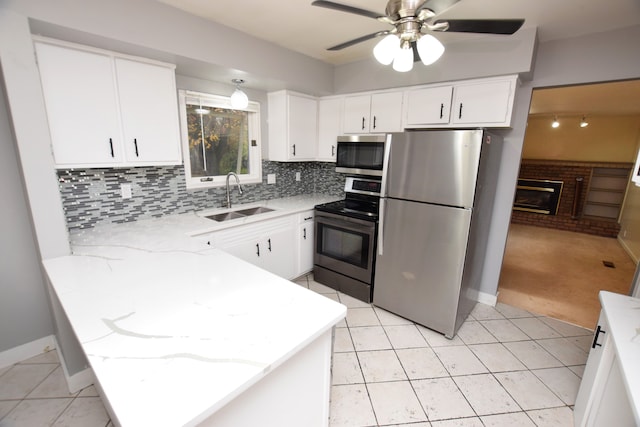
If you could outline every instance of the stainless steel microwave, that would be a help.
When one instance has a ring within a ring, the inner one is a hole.
[[[383,163],[386,140],[386,135],[350,135],[346,136],[339,136],[337,140],[336,171],[343,173],[373,176],[382,176]]]

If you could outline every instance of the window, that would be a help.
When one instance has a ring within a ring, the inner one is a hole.
[[[187,188],[202,188],[224,186],[226,182],[226,175],[230,172],[238,173],[241,183],[261,183],[261,154],[258,142],[260,129],[259,104],[251,101],[247,108],[242,110],[232,109],[230,99],[226,97],[181,90],[179,92],[183,150]]]

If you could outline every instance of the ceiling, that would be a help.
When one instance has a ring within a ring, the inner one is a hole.
[[[326,48],[364,35],[391,28],[391,26],[369,18],[319,7],[311,6],[311,0],[156,0],[161,2],[274,43],[281,46],[335,65],[356,61],[371,57],[375,39],[335,52],[328,52]],[[640,0],[610,0],[606,2],[591,0],[461,0],[441,14],[437,18],[473,19],[478,18],[525,18],[524,28],[538,27],[538,35],[541,42],[612,30],[640,24]],[[332,0],[334,1],[383,14],[387,0]],[[462,42],[469,39],[506,36],[466,34],[458,33],[437,33],[436,35],[446,46],[447,42]]]

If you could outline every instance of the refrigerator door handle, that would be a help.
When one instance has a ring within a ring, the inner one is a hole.
[[[379,224],[377,240],[378,239],[377,245],[378,247],[378,254],[383,255],[384,230],[384,224],[385,218],[384,214],[385,208],[385,203],[386,199],[381,197],[379,204],[379,210],[380,208],[379,217]]]

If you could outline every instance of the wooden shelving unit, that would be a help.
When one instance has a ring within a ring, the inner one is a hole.
[[[629,178],[630,168],[593,168],[590,181],[590,185],[584,207],[583,213],[583,217],[598,219],[604,219],[613,221],[617,221],[624,198]]]

